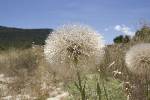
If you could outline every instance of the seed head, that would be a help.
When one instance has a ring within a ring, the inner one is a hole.
[[[61,72],[64,71],[63,73],[68,74],[69,72],[69,70],[74,70],[75,68],[74,63],[77,63],[79,68],[86,70],[92,68],[94,68],[96,64],[99,64],[104,53],[103,47],[104,47],[102,36],[88,26],[76,25],[64,25],[56,30],[51,34],[48,36],[44,49],[44,53],[47,60],[52,66],[53,64],[54,69],[56,69]]]
[[[128,69],[132,72],[136,74],[143,75],[150,74],[150,44],[148,43],[144,43],[142,44],[138,44],[134,46],[127,52],[125,60],[126,60],[126,62]]]

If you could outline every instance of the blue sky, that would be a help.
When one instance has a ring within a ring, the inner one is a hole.
[[[68,23],[77,23],[86,24],[92,27],[103,35],[106,42],[107,43],[112,43],[114,37],[115,37],[120,34],[127,34],[134,33],[135,31],[138,27],[138,23],[141,21],[149,21],[150,17],[150,0],[0,0],[0,25],[7,26],[25,28],[56,28],[63,24]]]

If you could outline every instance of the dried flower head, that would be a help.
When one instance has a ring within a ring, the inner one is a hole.
[[[53,68],[57,70],[57,72],[64,73],[65,73],[65,75],[69,74],[70,76],[69,70],[74,70],[75,68],[74,64],[72,63],[78,63],[78,67],[82,69],[82,68],[87,69],[94,68],[95,65],[99,63],[101,59],[104,52],[103,49],[104,45],[102,40],[102,36],[89,27],[88,26],[76,25],[65,25],[55,31],[51,34],[49,36],[46,41],[46,46],[45,44],[44,50],[45,56],[47,60],[53,67]]]
[[[134,46],[128,51],[126,55],[126,60],[125,58],[127,66],[130,71],[136,74],[143,75],[150,74],[150,44],[148,43],[144,43],[142,44],[138,44]]]

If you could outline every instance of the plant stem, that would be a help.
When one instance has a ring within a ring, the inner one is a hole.
[[[147,74],[145,78],[146,80],[146,100],[149,100],[149,86]]]
[[[107,100],[109,100],[108,97],[107,91],[105,85],[104,84],[104,80],[102,80],[102,83],[105,95],[106,99]]]
[[[97,82],[97,93],[99,100],[101,100],[101,90],[99,82]]]
[[[109,99],[106,88],[104,84],[105,79],[104,81],[105,76],[105,73],[104,73],[100,71],[99,72],[99,81],[101,78],[102,82],[102,84],[104,91],[104,95],[105,93],[106,100],[110,100]]]
[[[80,92],[81,98],[82,100],[86,100],[86,96],[85,91],[86,82],[82,85],[81,75],[80,74],[79,69],[77,65],[78,64],[78,60],[76,56],[74,59],[75,69],[76,67],[77,80],[79,81],[75,82],[75,85]]]

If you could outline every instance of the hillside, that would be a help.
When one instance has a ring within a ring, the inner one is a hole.
[[[31,46],[33,42],[38,45],[43,45],[45,40],[49,33],[53,31],[53,29],[27,29],[15,28],[0,26],[0,49],[3,50],[13,47],[22,48],[26,48],[31,47]]]

